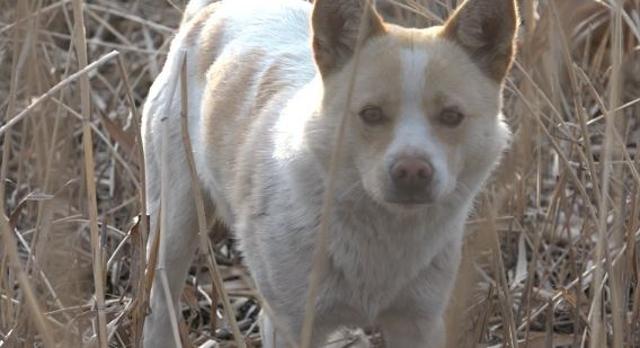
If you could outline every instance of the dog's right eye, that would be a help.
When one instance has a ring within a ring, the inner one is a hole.
[[[438,121],[445,126],[450,127],[456,127],[461,123],[464,118],[464,114],[453,108],[449,108],[451,109],[446,109],[441,112],[438,116]]]
[[[368,106],[360,110],[359,115],[364,122],[371,125],[379,124],[384,121],[385,117],[383,112],[381,108],[376,106]]]

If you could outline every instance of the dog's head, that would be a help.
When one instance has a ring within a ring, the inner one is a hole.
[[[514,56],[514,38],[517,27],[517,11],[513,0],[466,0],[443,25],[424,29],[405,28],[384,23],[367,0],[316,0],[312,16],[313,52],[322,80],[324,95],[318,121],[336,126],[346,110],[347,119],[344,149],[353,165],[355,174],[367,193],[376,201],[383,204],[412,209],[424,204],[437,203],[458,194],[468,196],[477,191],[497,162],[509,139],[509,130],[502,120],[501,109],[502,85]]]

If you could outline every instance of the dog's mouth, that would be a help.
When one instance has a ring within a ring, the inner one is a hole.
[[[436,202],[434,201],[425,201],[421,200],[417,201],[413,200],[409,200],[393,201],[385,200],[383,205],[387,210],[396,214],[411,216],[424,212],[434,206],[435,206]]]
[[[424,187],[418,190],[396,190],[392,183],[387,180],[382,180],[377,182],[373,181],[361,180],[362,185],[361,188],[369,199],[379,205],[391,211],[409,213],[423,211],[428,208],[437,204],[441,196],[437,194],[437,188],[433,184]]]
[[[435,203],[404,203],[385,201],[378,201],[379,206],[383,209],[392,214],[398,216],[403,216],[408,218],[412,218],[420,215],[431,209],[435,206]]]
[[[438,199],[434,185],[432,184],[413,189],[407,189],[403,187],[399,188],[390,183],[387,183],[384,188],[382,194],[382,199],[388,204],[407,209],[423,208],[426,206],[436,204]]]
[[[366,190],[365,190],[370,199],[375,202],[380,206],[387,210],[395,213],[408,214],[412,214],[422,212],[430,207],[434,206],[437,202],[431,195],[426,196],[424,195],[414,195],[404,196],[394,195],[390,193],[375,194]]]
[[[385,202],[396,205],[409,208],[418,207],[435,204],[435,200],[430,192],[425,193],[417,193],[408,195],[406,194],[400,195],[392,193],[385,194]]]

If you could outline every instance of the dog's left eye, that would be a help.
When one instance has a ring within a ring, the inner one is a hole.
[[[359,113],[360,118],[366,123],[371,125],[378,124],[384,121],[385,117],[383,112],[381,108],[376,106],[365,106]]]
[[[448,127],[455,127],[459,125],[462,121],[464,119],[464,115],[460,112],[454,109],[445,109],[439,114],[437,118],[440,123]]]

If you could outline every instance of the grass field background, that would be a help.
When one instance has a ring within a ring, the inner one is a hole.
[[[511,148],[486,191],[479,197],[473,217],[469,221],[460,276],[447,315],[448,347],[640,347],[640,64],[640,0],[520,0],[521,26],[518,42],[519,54],[505,87],[505,114],[515,133]],[[149,87],[161,68],[185,5],[183,0],[0,0],[0,138],[2,143],[0,177],[0,347],[139,347],[149,282],[144,273],[146,232],[141,203],[144,173],[139,138],[138,116]],[[209,270],[205,255],[194,262],[183,297],[180,328],[185,347],[236,347],[229,321]],[[212,225],[210,237],[239,330],[249,346],[260,347],[256,319],[261,304],[227,230]],[[437,25],[456,6],[456,0],[379,0],[379,9],[389,21],[416,26]],[[368,336],[381,345],[374,327],[363,333],[350,333],[337,345],[346,347]]]

